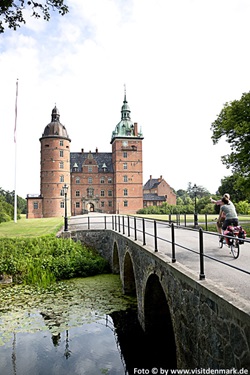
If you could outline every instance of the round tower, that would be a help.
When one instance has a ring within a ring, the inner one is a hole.
[[[70,194],[70,143],[71,142],[66,129],[60,122],[60,115],[56,106],[52,109],[51,121],[45,128],[41,138],[40,137],[41,147],[41,163],[40,182],[41,194],[43,198],[43,217],[55,217],[64,216],[65,210],[65,198],[63,190],[63,185],[68,185],[67,204],[68,213],[70,211],[70,203],[71,199]]]

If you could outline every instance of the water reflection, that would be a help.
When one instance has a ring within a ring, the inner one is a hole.
[[[0,291],[1,302],[0,311],[0,375],[7,375],[110,375],[134,374],[134,368],[167,368],[174,367],[166,347],[167,338],[155,332],[153,336],[143,332],[137,320],[136,301],[127,297],[122,294],[119,277],[114,275],[92,278],[73,280],[66,283],[58,283],[54,289],[43,291],[35,291],[31,288],[18,286]]]

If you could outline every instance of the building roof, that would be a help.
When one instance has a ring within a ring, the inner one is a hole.
[[[60,123],[60,116],[59,111],[56,106],[55,106],[52,111],[51,118],[51,122],[45,127],[44,132],[42,135],[42,138],[50,137],[54,137],[65,138],[70,140],[66,129],[65,126]]]
[[[106,172],[107,173],[113,173],[112,154],[113,153],[103,152],[92,152],[94,153],[88,152],[71,152],[70,155],[70,168],[71,172],[73,171],[73,167],[74,167],[74,171],[79,172],[83,171],[82,170],[82,166],[84,162],[89,156],[90,155],[97,164],[98,166],[98,173]]]
[[[145,184],[143,187],[144,190],[149,190],[155,188],[159,185],[161,181],[158,180],[160,179],[156,179],[150,178]]]
[[[134,137],[138,138],[138,137],[143,139],[142,131],[138,132],[136,128],[136,132],[135,129],[133,122],[131,121],[130,114],[131,111],[126,98],[126,88],[124,94],[124,99],[123,104],[121,110],[121,118],[120,122],[116,125],[115,129],[112,133],[111,140],[111,144],[114,139],[114,138],[121,137],[127,137],[129,138]]]
[[[164,196],[159,196],[156,194],[150,193],[146,193],[148,194],[143,194],[143,200],[148,201],[164,201],[164,202],[166,201],[166,197]]]

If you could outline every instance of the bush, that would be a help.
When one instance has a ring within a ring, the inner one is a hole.
[[[80,242],[75,243],[73,240],[56,238],[53,235],[34,238],[22,239],[0,239],[0,274],[4,274],[11,275],[14,282],[23,282],[29,284],[40,284],[45,286],[56,280],[67,279],[74,277],[84,277],[109,272],[108,262],[98,254],[92,250],[82,246]]]

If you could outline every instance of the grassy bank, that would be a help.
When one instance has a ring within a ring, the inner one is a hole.
[[[55,234],[63,227],[63,218],[27,219],[23,216],[17,223],[12,222],[0,223],[0,275],[5,278],[10,279],[17,283],[37,284],[45,287],[54,281],[76,277],[85,277],[109,272],[108,263],[94,251],[70,239],[66,239],[56,238]]]
[[[82,277],[91,276],[103,273],[107,273],[109,270],[108,263],[99,255],[92,250],[82,246],[80,242],[77,243],[70,239],[65,239],[57,238],[53,235],[28,238],[0,238],[0,275],[6,275],[11,276],[13,281],[17,283],[36,284],[47,286],[52,282],[64,279],[69,279],[75,277]]]
[[[63,217],[36,219],[26,219],[24,214],[21,218],[16,224],[14,221],[10,222],[5,222],[0,224],[0,237],[6,237],[10,238],[17,237],[35,237],[50,234],[56,234],[60,229],[63,225]]]

